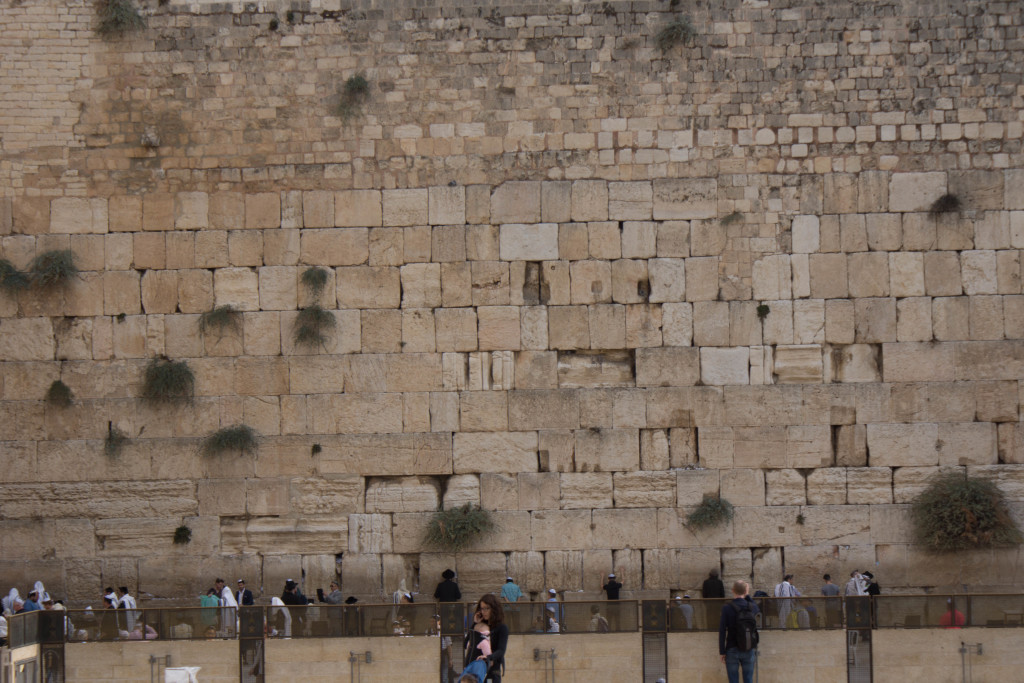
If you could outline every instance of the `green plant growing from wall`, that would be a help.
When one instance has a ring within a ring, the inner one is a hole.
[[[424,540],[427,545],[451,552],[458,552],[472,545],[483,535],[495,529],[496,525],[490,512],[468,503],[462,506],[435,512],[428,523]]]
[[[212,333],[219,337],[229,331],[240,333],[242,329],[242,313],[229,303],[214,308],[201,314],[199,320],[199,329],[201,334]]]
[[[99,0],[97,6],[98,10],[99,22],[96,30],[99,35],[105,39],[110,40],[120,37],[128,33],[143,29],[146,24],[138,9],[131,0]]]
[[[655,45],[663,54],[667,52],[677,45],[682,45],[692,41],[697,36],[696,31],[689,19],[684,16],[679,16],[674,19],[663,26],[655,36]]]
[[[704,496],[703,500],[687,517],[685,525],[692,530],[697,530],[713,528],[727,523],[733,518],[734,510],[732,504],[723,498],[715,496]]]
[[[759,319],[763,322],[765,318],[769,315],[770,309],[768,305],[763,303],[758,305],[756,309],[756,313]]]
[[[960,210],[961,206],[961,200],[956,194],[947,193],[935,200],[930,207],[929,214],[934,217],[947,213],[954,213]]]
[[[319,299],[325,288],[329,278],[329,274],[327,270],[317,267],[310,267],[303,271],[300,277],[301,283],[308,291],[313,299]]]
[[[115,427],[111,421],[108,425],[108,432],[104,442],[104,454],[110,458],[117,458],[130,440],[126,433]]]
[[[184,545],[190,543],[192,534],[191,528],[184,524],[177,527],[174,532],[173,539],[173,543],[177,545]]]
[[[979,479],[972,479],[956,474],[945,474],[936,478],[914,500],[911,509],[914,537],[918,543],[936,552],[952,552],[982,548],[1014,546],[1022,542],[1022,536],[1008,510],[1003,494],[993,482]]]
[[[356,74],[349,77],[342,86],[337,114],[346,123],[361,113],[362,105],[369,99],[369,83],[363,74]]]
[[[73,393],[69,387],[62,381],[58,379],[53,381],[47,391],[46,396],[46,401],[51,404],[61,408],[66,408],[72,405],[73,399]]]
[[[18,270],[7,259],[0,259],[0,290],[12,294],[25,289],[29,286],[29,278]]]
[[[241,454],[256,454],[259,446],[260,436],[253,428],[243,424],[223,428],[210,435],[202,442],[202,453],[207,456],[213,457],[229,452],[235,452]]]
[[[69,249],[67,250],[51,250],[38,255],[31,263],[29,269],[29,280],[34,287],[47,288],[65,286],[78,275],[78,269],[74,262],[74,253]]]
[[[734,211],[724,216],[720,221],[721,226],[729,226],[743,221],[744,215],[741,211]]]
[[[324,309],[318,304],[313,304],[300,310],[295,320],[294,327],[294,342],[301,346],[322,346],[328,340],[330,331],[334,328],[335,318],[333,313]]]
[[[163,356],[150,361],[145,370],[143,383],[142,396],[147,402],[158,404],[190,403],[194,394],[195,376],[186,361],[173,361]]]

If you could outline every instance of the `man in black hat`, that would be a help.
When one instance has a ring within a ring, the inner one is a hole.
[[[438,583],[433,596],[439,602],[456,602],[462,599],[461,592],[458,585],[454,580],[455,574],[451,569],[446,569],[442,574],[443,581]]]
[[[608,601],[618,601],[620,596],[620,591],[622,587],[622,583],[617,581],[615,573],[609,573],[606,584],[602,585],[602,590],[606,593]],[[619,631],[619,604],[609,604],[607,609],[611,630],[614,631]]]

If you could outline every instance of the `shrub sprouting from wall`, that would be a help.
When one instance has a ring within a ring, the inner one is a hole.
[[[29,284],[29,278],[19,271],[7,259],[0,259],[0,290],[10,294],[26,289]]]
[[[966,478],[956,474],[946,474],[935,479],[914,500],[911,510],[915,540],[933,551],[950,552],[982,548],[1014,546],[1022,542],[1022,535],[1010,515],[1003,494],[992,481]]]
[[[310,267],[304,271],[300,277],[301,282],[308,291],[313,299],[319,299],[325,288],[329,278],[327,270],[317,267]]]
[[[61,380],[54,380],[51,384],[47,391],[46,398],[47,402],[58,407],[65,408],[71,406],[73,399],[73,393],[69,387]]]
[[[185,525],[180,525],[175,529],[173,537],[173,544],[182,545],[190,543],[192,534],[191,529]]]
[[[108,423],[108,433],[104,441],[104,454],[110,458],[117,458],[130,440],[126,433],[114,426],[113,423]]]
[[[732,504],[723,498],[715,496],[705,496],[701,502],[687,517],[686,526],[692,530],[710,529],[727,523],[733,518],[734,510]]]
[[[207,456],[216,456],[231,452],[239,453],[243,455],[256,453],[258,449],[260,438],[259,434],[252,428],[244,424],[240,424],[220,429],[209,436],[203,441],[202,453]]]
[[[193,399],[195,378],[186,361],[173,361],[167,358],[154,358],[147,366],[145,370],[142,395],[146,401],[157,404],[189,403]]]
[[[295,320],[294,327],[294,340],[297,345],[304,346],[323,346],[327,341],[335,323],[335,318],[332,312],[324,309],[318,304],[314,304],[300,310]]]
[[[493,530],[496,526],[491,513],[468,503],[462,506],[436,512],[432,516],[428,524],[424,541],[427,545],[451,552],[458,552],[470,546],[487,533]]]
[[[97,28],[97,33],[105,39],[110,40],[120,37],[131,32],[140,30],[145,27],[145,21],[132,0],[98,0],[97,5],[99,22]]]
[[[229,331],[240,333],[242,329],[242,313],[230,304],[225,304],[214,308],[201,314],[199,320],[200,333],[204,335],[211,333],[221,336]]]
[[[369,99],[369,83],[363,74],[355,74],[347,79],[341,89],[339,104],[337,110],[337,114],[343,121],[347,122],[361,113],[362,105]]]
[[[74,256],[72,250],[51,250],[38,255],[31,263],[29,269],[29,279],[32,285],[41,288],[47,288],[68,285],[72,279],[78,275],[78,269],[74,262]]]
[[[665,53],[678,45],[683,45],[693,40],[696,36],[696,31],[689,19],[684,16],[678,16],[661,28],[655,37],[655,43],[660,52]]]

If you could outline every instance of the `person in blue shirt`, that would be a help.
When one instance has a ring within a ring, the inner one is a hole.
[[[756,604],[749,596],[749,586],[745,581],[739,580],[732,585],[733,600],[723,606],[721,611],[719,629],[719,650],[722,662],[725,663],[729,683],[739,683],[739,672],[741,665],[743,672],[743,683],[752,683],[756,661],[756,648],[748,651],[740,651],[737,644],[738,626],[737,618],[741,607],[749,607],[753,614],[757,615],[759,610]]]
[[[34,590],[29,592],[27,600],[24,603],[23,612],[37,611],[42,610],[42,606],[38,603],[39,596],[37,591]]]
[[[506,620],[511,631],[518,632],[519,628],[519,608],[513,605],[523,597],[521,589],[514,581],[512,577],[507,577],[505,583],[502,587],[500,593],[500,599],[508,605],[504,607]]]

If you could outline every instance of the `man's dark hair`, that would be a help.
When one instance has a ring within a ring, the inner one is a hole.
[[[831,575],[826,573],[823,577],[824,580],[826,581],[830,581],[831,579]]]
[[[118,589],[124,594],[128,594],[129,592],[128,588],[126,586],[122,586]]]

